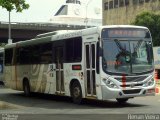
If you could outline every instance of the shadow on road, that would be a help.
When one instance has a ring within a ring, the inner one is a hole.
[[[136,107],[148,106],[144,104],[138,104],[128,101],[128,103],[124,104],[120,104],[116,102],[116,100],[99,101],[95,100],[90,100],[84,99],[82,104],[80,105],[79,105],[72,103],[72,101],[70,97],[65,97],[61,96],[51,95],[45,94],[33,93],[31,97],[25,97],[23,93],[24,92],[17,92],[13,93],[6,93],[0,94],[0,100],[13,104],[20,106],[27,107],[45,108],[48,109],[77,109],[78,106],[78,109],[85,109],[92,108],[90,109],[99,108],[118,108],[131,107],[129,108]]]

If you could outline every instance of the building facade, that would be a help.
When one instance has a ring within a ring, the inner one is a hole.
[[[160,13],[160,0],[103,0],[103,18],[103,25],[107,25],[124,24],[129,24],[133,22],[136,16],[137,15],[142,12],[145,11],[152,11],[156,13]]]

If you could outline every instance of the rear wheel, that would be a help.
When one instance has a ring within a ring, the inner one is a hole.
[[[116,99],[118,103],[123,104],[121,103],[126,103],[127,102],[129,98],[118,98]]]
[[[76,81],[72,84],[71,89],[71,95],[74,103],[79,104],[81,104],[82,100],[82,92],[81,87],[79,83],[79,82]]]
[[[23,83],[23,89],[25,96],[30,96],[31,95],[30,90],[30,86],[28,80],[26,82],[26,79]]]

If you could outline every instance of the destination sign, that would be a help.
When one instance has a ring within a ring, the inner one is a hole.
[[[111,29],[103,29],[102,32],[102,38],[150,38],[150,34],[148,30],[142,29],[134,29],[120,28],[116,29],[118,28],[114,29],[115,28]]]

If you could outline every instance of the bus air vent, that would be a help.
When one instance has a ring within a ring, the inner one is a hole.
[[[141,89],[135,89],[133,90],[123,90],[123,93],[126,94],[135,94],[140,93]]]

